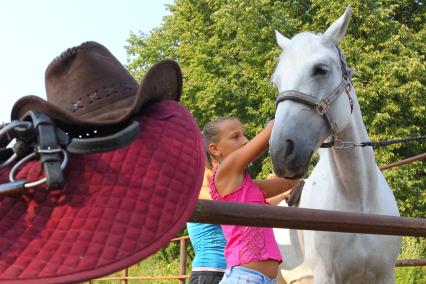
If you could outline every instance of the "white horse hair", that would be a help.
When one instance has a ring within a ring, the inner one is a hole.
[[[331,148],[319,149],[320,144],[331,139],[332,132],[329,122],[314,107],[293,99],[287,99],[278,104],[275,116],[275,122],[270,141],[270,151],[275,173],[279,176],[294,179],[303,178],[307,171],[313,152],[318,150],[320,158],[311,175],[305,181],[299,207],[380,214],[399,216],[397,205],[392,192],[376,164],[373,149],[369,147],[358,147],[346,149]],[[341,233],[317,231],[302,231],[274,229],[283,256],[282,273],[287,283],[314,283],[321,284],[330,283],[345,284],[376,283],[394,283],[394,265],[400,249],[401,237],[380,235]],[[280,93],[291,89],[318,98],[322,98],[335,90],[342,80],[342,73],[340,57],[336,46],[343,38],[350,20],[351,10],[350,5],[341,17],[334,22],[322,35],[309,32],[299,33],[290,40],[276,31],[277,42],[283,50],[272,79]],[[350,101],[344,90],[330,106],[330,113],[336,122],[335,137],[338,141],[347,141],[360,142],[369,140],[353,86],[349,93],[353,101],[353,111],[351,112]]]

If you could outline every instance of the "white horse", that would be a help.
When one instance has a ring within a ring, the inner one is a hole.
[[[320,158],[312,173],[306,181],[302,194],[299,207],[380,214],[399,216],[397,205],[392,192],[376,164],[373,149],[369,147],[353,147],[341,141],[361,142],[369,140],[362,118],[360,108],[350,78],[351,74],[337,46],[344,36],[350,19],[351,6],[322,34],[307,32],[299,33],[290,40],[276,31],[277,42],[284,52],[280,55],[278,64],[272,78],[280,93],[277,99],[275,122],[270,141],[270,152],[275,172],[279,176],[294,179],[302,178],[306,174],[313,152],[318,150]],[[282,274],[288,283],[335,283],[339,284],[354,283],[394,283],[394,265],[400,249],[401,237],[377,235],[340,233],[316,231],[301,231],[276,229],[275,233],[283,255]],[[318,149],[323,142],[335,140],[335,148]]]

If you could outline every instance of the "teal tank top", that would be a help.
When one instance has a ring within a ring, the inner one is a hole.
[[[188,233],[195,253],[195,257],[192,263],[193,268],[203,267],[207,268],[226,269],[226,263],[224,255],[224,249],[226,242],[222,229],[220,225],[212,224],[205,224],[188,222],[187,225]]]

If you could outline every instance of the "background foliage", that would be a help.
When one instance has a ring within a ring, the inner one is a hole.
[[[269,81],[280,51],[275,40],[274,29],[289,37],[300,31],[322,32],[342,14],[348,3],[337,1],[215,0],[176,0],[175,4],[169,6],[172,15],[167,16],[160,27],[149,34],[132,34],[128,40],[127,50],[131,58],[128,69],[140,80],[149,66],[161,59],[172,58],[179,62],[184,74],[184,88],[182,101],[195,116],[201,127],[208,121],[221,116],[234,116],[240,118],[246,126],[249,136],[254,136],[274,114],[276,90]],[[351,21],[347,34],[341,45],[349,63],[357,72],[354,83],[363,113],[363,117],[372,140],[391,139],[426,134],[425,46],[426,38],[425,18],[426,10],[423,1],[403,0],[370,1],[366,0],[350,1],[353,9]],[[424,190],[426,184],[425,169],[420,162],[384,172],[388,181],[394,189],[402,216],[425,216],[426,206],[426,196]],[[379,166],[425,152],[426,146],[425,142],[402,144],[376,149],[376,156]],[[254,175],[266,176],[272,168],[267,158],[251,168]]]
[[[128,40],[127,51],[131,58],[128,67],[134,76],[140,80],[149,66],[161,59],[170,58],[178,60],[184,75],[184,89],[181,101],[195,116],[201,127],[208,121],[221,116],[236,116],[245,124],[249,137],[257,133],[274,114],[274,99],[277,93],[270,80],[280,50],[275,40],[274,29],[289,37],[300,31],[322,32],[342,14],[349,2],[353,9],[351,21],[347,34],[341,45],[349,64],[357,73],[353,80],[363,113],[363,117],[371,140],[391,139],[426,134],[425,48],[426,38],[425,18],[426,10],[423,0],[362,0],[342,1],[318,0],[314,1],[268,0],[176,0],[174,4],[169,6],[172,15],[165,17],[162,25],[148,34],[132,34]],[[383,172],[394,191],[402,216],[426,217],[426,170],[422,161]],[[375,150],[377,163],[382,165],[426,152],[426,142],[394,145]],[[252,174],[264,177],[272,170],[268,157],[251,166]],[[422,252],[423,258],[425,253],[423,246]]]

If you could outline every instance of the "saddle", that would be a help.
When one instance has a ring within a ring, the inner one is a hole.
[[[167,245],[181,230],[191,215],[202,184],[205,158],[200,130],[190,112],[178,102],[182,92],[182,75],[178,64],[170,60],[160,61],[149,69],[139,85],[106,47],[96,42],[87,42],[76,47],[68,49],[50,63],[46,70],[45,78],[47,101],[35,96],[26,96],[17,101],[13,107],[11,116],[12,122],[2,126],[0,133],[0,283],[61,283],[78,282],[103,276],[137,263]]]

